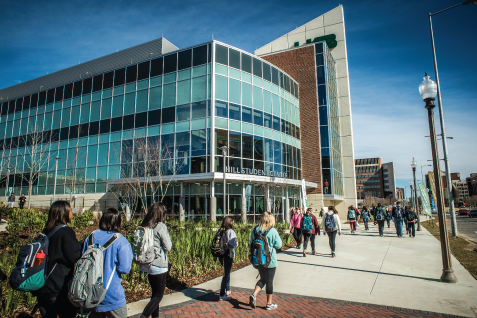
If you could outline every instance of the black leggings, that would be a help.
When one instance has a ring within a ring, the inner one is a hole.
[[[264,269],[259,269],[260,279],[257,283],[256,286],[258,286],[261,290],[266,284],[266,294],[268,295],[272,295],[273,293],[273,281],[275,274],[276,268],[266,268]]]
[[[159,317],[159,305],[163,297],[165,289],[166,282],[167,272],[166,273],[153,275],[149,274],[148,276],[148,280],[151,286],[152,290],[152,294],[150,302],[146,306],[142,314],[147,317],[152,316],[152,318],[156,318]]]
[[[313,251],[315,251],[315,239],[316,235],[310,233],[304,234],[303,233],[304,239],[304,247],[303,245],[304,250],[306,250],[308,245],[308,241],[312,242],[311,243],[312,252]]]
[[[295,240],[297,244],[297,247],[300,247],[301,245],[302,237],[302,233],[301,228],[294,228],[293,235]]]
[[[40,313],[43,318],[55,318],[58,316],[61,318],[74,318],[77,312],[77,308],[73,306],[66,296],[67,292],[62,290],[58,296],[59,297],[48,298],[39,292],[33,293],[37,298]]]

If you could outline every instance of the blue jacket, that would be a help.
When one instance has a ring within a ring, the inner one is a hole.
[[[111,283],[104,299],[95,310],[97,312],[108,312],[122,307],[126,304],[126,300],[124,290],[121,284],[122,279],[120,274],[127,274],[131,269],[133,255],[131,246],[125,237],[121,236],[104,252],[103,259],[104,264],[103,275],[103,284],[105,289],[112,274],[113,276]],[[109,232],[98,229],[94,233],[94,238],[93,242],[103,246],[114,233],[115,232]],[[86,252],[88,239],[86,239],[83,248],[83,253]],[[114,273],[111,272],[116,264],[116,269]]]

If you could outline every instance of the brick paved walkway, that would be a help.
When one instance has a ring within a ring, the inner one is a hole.
[[[237,288],[232,288],[233,298],[231,301],[218,301],[218,294],[208,294],[203,296],[198,300],[193,300],[178,304],[160,308],[160,317],[172,318],[173,317],[196,317],[200,316],[207,317],[320,317],[327,318],[352,317],[356,318],[361,317],[423,318],[432,317],[458,317],[454,316],[408,309],[374,305],[321,298],[276,293],[273,297],[273,302],[278,304],[278,309],[269,311],[265,310],[266,298],[265,292],[261,291],[257,298],[257,309],[252,309],[249,305],[249,296],[253,290]],[[140,318],[139,314],[131,318]]]

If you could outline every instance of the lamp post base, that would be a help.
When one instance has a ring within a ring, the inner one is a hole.
[[[442,276],[440,278],[441,281],[447,283],[457,283],[458,281],[455,275],[453,270],[451,269],[447,269],[449,270],[443,270]]]

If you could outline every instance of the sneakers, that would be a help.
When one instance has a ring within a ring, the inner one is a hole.
[[[267,304],[266,306],[266,310],[272,310],[277,309],[278,305],[277,304],[273,304],[273,303],[271,304]]]
[[[305,251],[303,251],[303,257],[306,257],[307,252]]]
[[[313,254],[311,255],[316,255],[316,251],[314,250],[313,249],[311,253]]]
[[[231,296],[231,290],[226,290],[226,296]]]
[[[251,306],[254,310],[256,307],[256,297],[253,293],[252,296],[251,294],[249,298],[249,302],[250,308]]]
[[[333,254],[331,254],[334,259],[336,256],[334,252],[331,253]]]
[[[223,296],[219,296],[219,300],[222,301],[227,301],[232,299],[232,297],[225,295]]]

